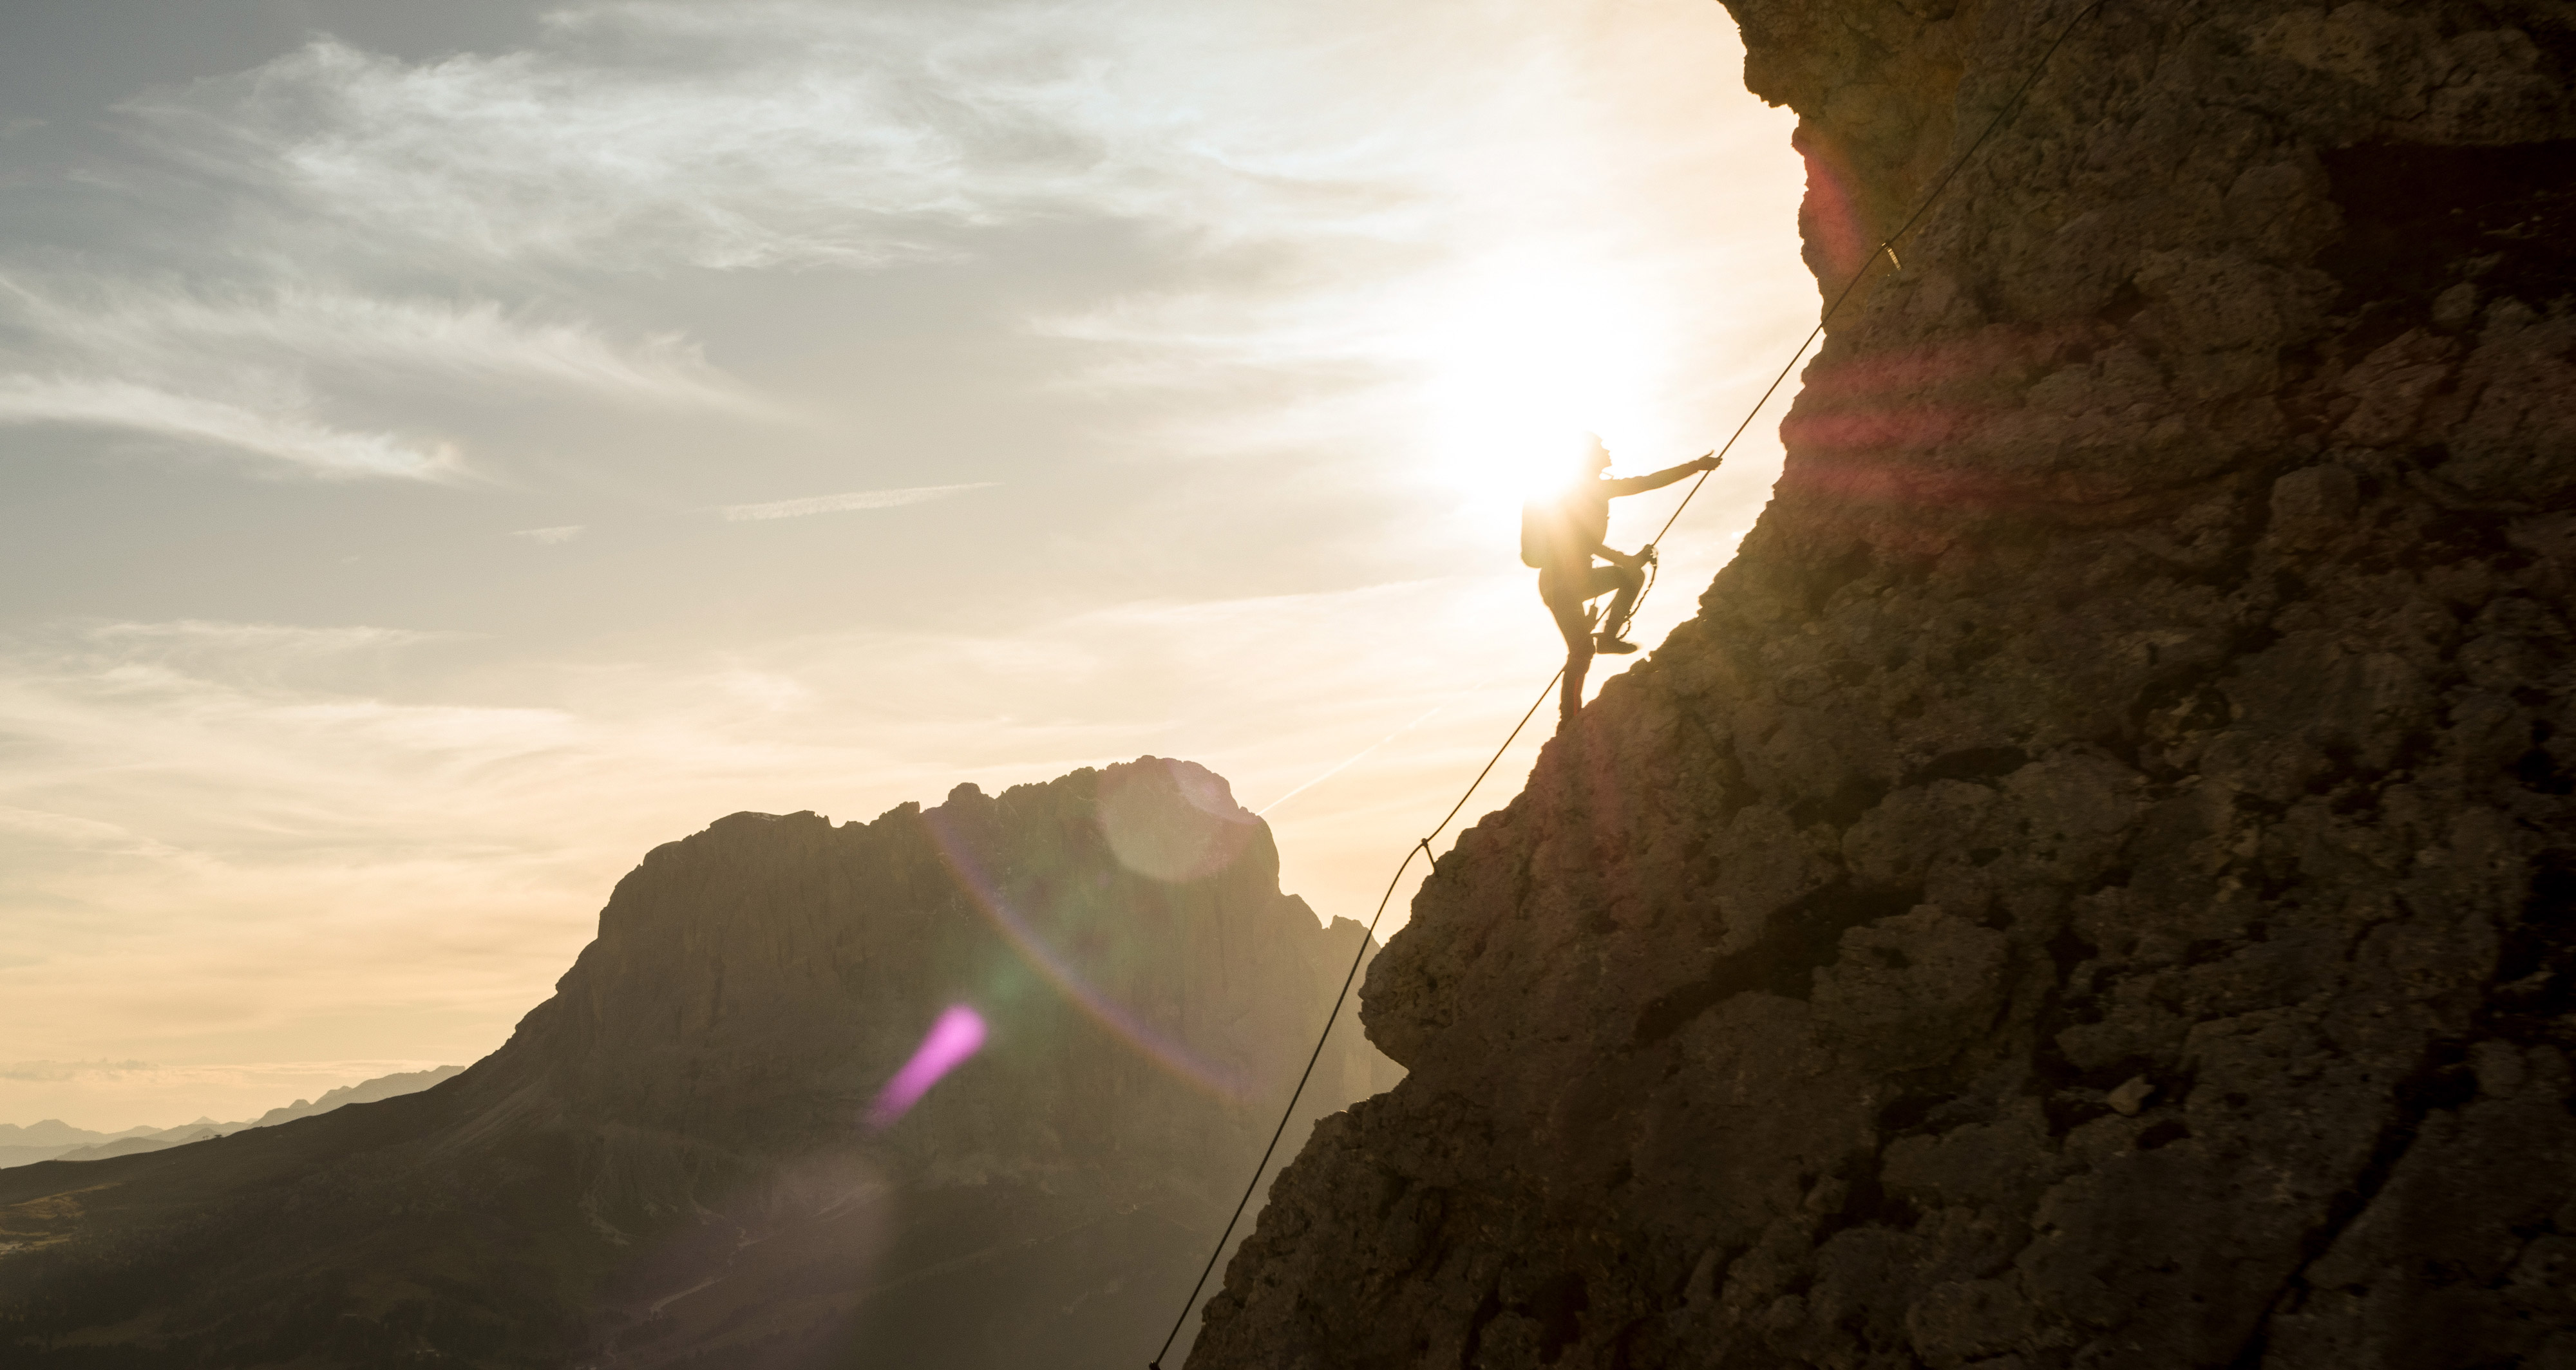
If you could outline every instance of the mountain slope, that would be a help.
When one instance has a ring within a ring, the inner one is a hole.
[[[167,1130],[165,1137],[194,1132],[200,1126],[213,1126],[219,1133],[255,1127],[264,1127],[322,1114],[350,1104],[374,1102],[430,1088],[462,1072],[463,1067],[448,1065],[425,1070],[395,1073],[328,1090],[314,1100],[298,1099],[291,1104],[270,1109],[257,1119],[233,1124],[204,1124]]]
[[[352,1103],[372,1102],[428,1088],[460,1073],[464,1067],[450,1065],[421,1071],[395,1073],[328,1090],[316,1100],[297,1099],[293,1104],[270,1109],[258,1119],[223,1124],[202,1116],[196,1122],[168,1128],[137,1127],[113,1134],[69,1127],[55,1119],[27,1126],[0,1125],[0,1168],[56,1159],[71,1161],[101,1159],[152,1151],[249,1128],[264,1127],[324,1113]]]
[[[648,855],[602,910],[599,936],[501,1050],[435,1089],[148,1155],[0,1171],[0,1342],[12,1367],[414,1363],[489,1366],[1126,1365],[1179,1303],[1310,1046],[1360,932],[1346,920],[1322,929],[1301,901],[1280,894],[1269,833],[1202,768],[1150,758],[989,797],[964,786],[933,810],[908,805],[865,825],[741,813]],[[935,1025],[959,1008],[977,1015],[985,1040],[898,1117],[879,1095]],[[1309,1117],[1392,1081],[1352,1024],[1336,1034]]]
[[[1525,792],[1445,855],[1365,986],[1365,1022],[1409,1077],[1316,1132],[1230,1269],[1190,1370],[1406,1367],[2450,1367],[2576,1364],[2576,1132],[2568,1052],[2576,1043],[2576,648],[2567,615],[2576,537],[2575,17],[2544,4],[2104,4],[1897,258],[1869,257],[2078,9],[2021,2],[1728,0],[1748,39],[1747,83],[1802,113],[1808,260],[1828,285],[1871,273],[1805,377],[1774,502],[1690,621],[1547,748]]]

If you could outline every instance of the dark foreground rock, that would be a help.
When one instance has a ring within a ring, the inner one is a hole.
[[[1813,181],[1802,228],[1820,278],[1872,277],[1806,375],[1775,500],[1698,615],[1548,747],[1524,795],[1462,837],[1367,980],[1365,1020],[1409,1078],[1317,1131],[1231,1268],[1190,1370],[1585,1367],[2576,1367],[2576,743],[2568,604],[2576,541],[2576,11],[2561,3],[2292,4],[2109,0],[1895,261],[1867,259],[2079,7],[2014,0],[1728,0],[1749,41],[1748,84],[1798,110]]]
[[[933,810],[907,805],[867,825],[742,813],[648,855],[603,909],[598,937],[501,1050],[437,1089],[143,1156],[0,1171],[0,1365],[40,1368],[456,1365],[483,1367],[1127,1367],[1142,1363],[1179,1307],[1283,1102],[1362,934],[1346,920],[1321,929],[1302,901],[1280,894],[1270,834],[1200,767],[1149,759],[988,797],[964,786]],[[898,1119],[870,1110],[934,1024],[959,1005],[986,1025],[985,1043]],[[1344,1023],[1303,1112],[1309,1118],[1390,1084],[1395,1070]]]

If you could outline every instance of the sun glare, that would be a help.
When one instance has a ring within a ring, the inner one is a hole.
[[[1424,404],[1437,478],[1463,491],[1470,508],[1512,507],[1562,486],[1585,448],[1585,434],[1598,434],[1612,447],[1640,425],[1653,399],[1651,355],[1660,320],[1617,271],[1573,259],[1573,253],[1531,249],[1495,259],[1468,273],[1441,316],[1426,327]]]

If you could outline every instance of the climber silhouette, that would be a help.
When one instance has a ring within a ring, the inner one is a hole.
[[[1572,480],[1557,493],[1523,507],[1522,556],[1525,564],[1539,569],[1538,590],[1569,648],[1560,701],[1560,728],[1580,709],[1585,676],[1594,653],[1625,654],[1638,650],[1621,636],[1645,582],[1643,567],[1655,554],[1651,545],[1634,554],[1623,554],[1605,545],[1609,499],[1654,490],[1720,465],[1714,453],[1646,476],[1615,479],[1604,476],[1612,458],[1597,436],[1587,435],[1588,444]],[[1588,602],[1615,591],[1616,595],[1596,633]],[[1596,557],[1612,564],[1594,566]]]

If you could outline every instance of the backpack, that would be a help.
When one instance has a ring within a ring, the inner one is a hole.
[[[1524,566],[1543,569],[1565,559],[1559,554],[1565,540],[1564,515],[1556,500],[1542,499],[1525,503],[1522,512],[1520,536],[1520,555]]]
[[[1553,566],[1590,566],[1590,548],[1600,540],[1606,526],[1586,526],[1597,522],[1586,514],[1595,513],[1599,524],[1606,524],[1606,502],[1588,509],[1583,503],[1583,493],[1580,486],[1527,502],[1522,509],[1521,558],[1526,566],[1543,570]]]

